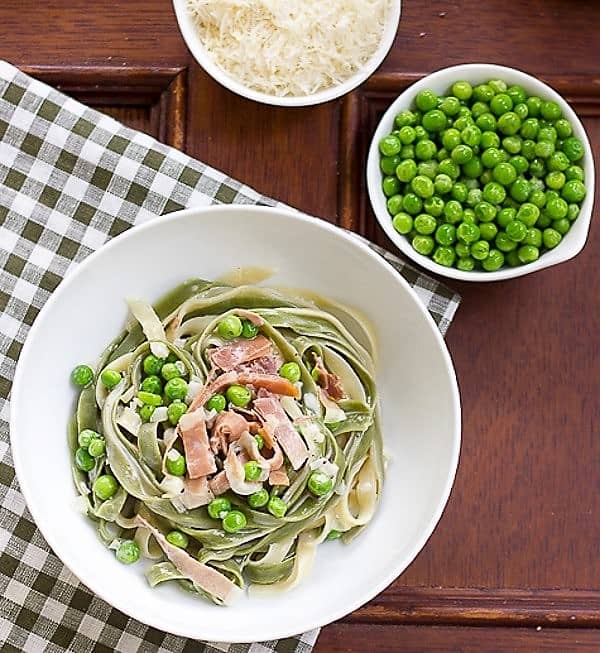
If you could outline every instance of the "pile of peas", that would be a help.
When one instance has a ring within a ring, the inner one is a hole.
[[[578,215],[586,192],[582,164],[584,147],[556,102],[528,96],[521,86],[509,86],[501,79],[474,86],[465,81],[456,81],[447,96],[439,97],[431,90],[423,90],[416,96],[414,109],[402,111],[395,117],[395,129],[380,141],[382,185],[394,228],[409,239],[414,250],[441,265],[465,271],[495,271],[506,265],[513,267],[533,262],[542,254],[558,245]]]

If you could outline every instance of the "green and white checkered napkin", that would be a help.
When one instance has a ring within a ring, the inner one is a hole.
[[[136,132],[0,62],[0,649],[5,652],[75,651],[79,653],[123,651],[210,652],[310,652],[319,630],[284,640],[249,645],[205,644],[167,634],[130,619],[92,594],[54,555],[35,526],[18,487],[11,458],[8,429],[10,388],[21,347],[37,314],[66,273],[112,237],[135,225],[184,207],[226,203],[278,205],[274,201],[145,134]],[[376,249],[411,283],[441,329],[445,333],[459,304],[458,295],[380,249]]]

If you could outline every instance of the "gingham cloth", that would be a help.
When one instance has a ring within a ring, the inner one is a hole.
[[[91,593],[54,555],[33,522],[17,485],[9,445],[9,394],[19,352],[37,314],[66,273],[112,237],[135,225],[185,207],[224,203],[279,205],[231,178],[145,135],[130,129],[23,74],[6,62],[0,62],[0,649],[4,652],[89,652],[135,651],[260,653],[274,651],[281,653],[310,652],[318,634],[317,630],[284,640],[249,645],[205,644],[161,632],[127,617]],[[412,285],[444,334],[458,306],[459,297],[447,288],[410,267],[386,251],[376,248]]]

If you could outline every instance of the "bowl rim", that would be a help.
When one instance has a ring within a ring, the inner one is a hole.
[[[390,0],[390,13],[386,22],[380,43],[377,49],[362,68],[349,78],[340,84],[326,88],[309,95],[299,96],[276,96],[251,89],[235,79],[215,63],[206,52],[194,27],[185,6],[185,0],[172,0],[179,30],[191,54],[198,64],[216,81],[225,88],[245,98],[261,103],[275,106],[290,107],[311,106],[331,101],[340,97],[353,90],[371,76],[384,60],[393,45],[398,29],[401,13],[402,0]]]
[[[593,153],[588,135],[582,122],[568,102],[550,86],[536,77],[517,68],[489,63],[470,63],[450,66],[434,71],[409,86],[395,99],[382,116],[374,132],[369,146],[366,169],[366,183],[371,206],[377,220],[389,239],[408,257],[424,268],[438,275],[463,281],[487,282],[498,281],[519,277],[565,262],[579,254],[585,245],[588,236],[593,210],[595,190],[595,169]],[[544,253],[535,262],[513,268],[505,267],[495,272],[475,271],[468,272],[439,265],[432,259],[416,252],[407,239],[393,228],[391,217],[387,210],[381,186],[378,143],[381,138],[390,131],[389,126],[397,112],[410,104],[417,93],[438,79],[456,75],[454,82],[460,77],[467,80],[484,73],[501,78],[504,73],[520,79],[519,83],[535,87],[548,98],[556,101],[584,144],[584,157],[586,196],[576,223],[581,226],[570,242],[565,239],[554,249]]]
[[[454,422],[451,426],[452,452],[445,484],[427,526],[404,558],[398,560],[377,584],[362,592],[356,600],[328,613],[325,619],[314,619],[302,626],[305,631],[324,626],[349,614],[376,596],[406,570],[426,544],[440,520],[448,502],[458,469],[461,444],[461,403],[455,369],[445,341],[431,315],[414,290],[396,269],[366,244],[349,233],[332,224],[287,208],[250,205],[214,205],[206,207],[189,208],[163,216],[167,221],[184,220],[193,216],[201,219],[203,215],[235,210],[246,215],[247,220],[255,213],[270,213],[278,219],[294,220],[328,232],[345,241],[384,268],[409,295],[418,310],[430,325],[448,377]],[[152,627],[184,637],[196,639],[225,641],[231,643],[248,643],[252,641],[233,634],[224,639],[222,634],[211,630],[210,624],[204,624],[202,633],[193,628],[173,628],[147,616],[132,602],[97,591],[92,583],[86,583],[86,570],[83,565],[74,568],[70,565],[69,552],[54,535],[55,531],[37,507],[36,492],[30,483],[26,470],[26,458],[19,442],[20,419],[17,410],[11,410],[9,426],[10,442],[15,470],[20,488],[33,519],[49,546],[66,567],[97,596],[129,616]],[[44,321],[44,316],[50,312],[81,272],[94,264],[104,250],[112,248],[127,240],[135,239],[137,233],[163,227],[158,217],[120,234],[91,254],[78,266],[70,271],[42,308],[28,334],[18,361],[12,387],[11,408],[21,405],[25,390],[24,377],[31,344],[37,337]],[[294,629],[284,626],[273,625],[266,639],[278,639],[297,635]]]

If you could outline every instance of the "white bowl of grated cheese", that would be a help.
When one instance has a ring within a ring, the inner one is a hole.
[[[172,0],[180,30],[191,53],[204,70],[223,86],[243,97],[267,104],[293,107],[314,105],[335,99],[353,90],[372,74],[384,60],[395,38],[401,14],[401,0],[330,0],[323,2],[288,0],[284,3],[274,0]]]

